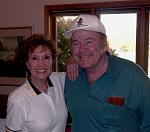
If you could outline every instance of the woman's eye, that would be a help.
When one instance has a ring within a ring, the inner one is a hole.
[[[37,60],[37,58],[36,57],[32,57],[32,60]]]
[[[52,57],[48,56],[45,56],[45,59],[50,59]]]

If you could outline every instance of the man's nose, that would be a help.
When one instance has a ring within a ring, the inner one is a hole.
[[[83,51],[88,49],[88,47],[83,43],[81,43],[80,46],[80,51]]]

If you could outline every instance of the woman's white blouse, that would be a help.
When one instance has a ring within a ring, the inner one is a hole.
[[[6,123],[6,127],[7,131],[16,131],[27,132],[65,132],[66,123],[67,117],[67,110],[64,98],[64,89],[65,77],[65,73],[59,73],[53,72],[50,77],[51,83],[52,81],[53,87],[48,87],[48,94],[44,93],[36,94],[36,93],[30,85],[28,81],[27,81],[20,87],[10,94],[8,101],[7,112]]]

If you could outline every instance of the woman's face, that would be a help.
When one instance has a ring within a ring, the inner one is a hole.
[[[28,57],[29,55],[29,57],[26,63],[26,65],[31,74],[31,80],[35,80],[39,81],[42,80],[46,80],[49,75],[51,74],[52,70],[52,54],[50,50],[51,49],[46,48],[48,47],[44,47],[41,45],[37,47],[36,47],[34,51],[31,53],[30,51]]]

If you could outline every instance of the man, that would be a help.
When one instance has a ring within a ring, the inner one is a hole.
[[[77,63],[79,64],[79,75],[77,79],[73,81],[66,78],[65,94],[67,103],[68,109],[71,114],[72,118],[72,132],[150,132],[150,81],[148,77],[139,66],[128,60],[123,59],[112,55],[108,52],[107,47],[107,40],[105,28],[103,25],[95,15],[79,15],[72,23],[70,30],[65,33],[65,37],[71,39],[71,49],[72,55]]]

